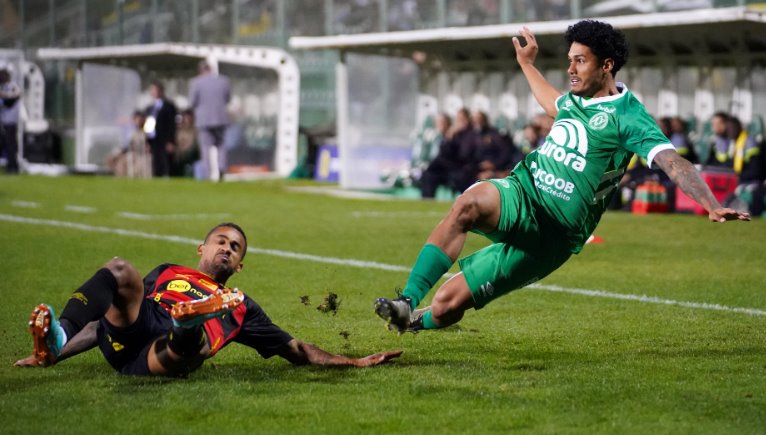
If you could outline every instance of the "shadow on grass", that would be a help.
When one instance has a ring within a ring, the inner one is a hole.
[[[763,348],[750,346],[728,349],[695,348],[691,349],[660,348],[602,354],[544,349],[494,349],[491,355],[481,352],[469,354],[442,349],[437,353],[432,350],[410,351],[406,356],[381,366],[362,369],[349,367],[294,366],[284,361],[266,362],[258,360],[247,360],[232,362],[209,361],[187,378],[121,376],[104,361],[79,361],[49,368],[14,368],[3,375],[3,395],[34,393],[44,387],[51,389],[67,389],[73,382],[88,390],[101,390],[118,395],[127,394],[148,398],[167,389],[203,390],[213,382],[220,384],[230,384],[231,388],[242,388],[254,390],[270,390],[273,385],[301,387],[310,384],[349,386],[376,382],[394,373],[407,379],[416,375],[437,376],[444,379],[460,377],[459,373],[470,373],[474,376],[497,375],[515,377],[512,373],[543,373],[565,369],[569,370],[580,365],[610,365],[618,361],[630,361],[630,365],[641,366],[647,361],[662,359],[704,358],[702,359],[759,356],[766,354]],[[443,386],[415,382],[415,393],[424,393],[433,388],[439,389]]]
[[[22,393],[37,390],[42,391],[43,387],[53,387],[71,385],[72,381],[86,382],[100,382],[105,380],[116,372],[107,364],[102,362],[81,362],[77,364],[63,364],[46,368],[12,367],[6,373],[10,376],[5,376],[2,381],[4,393]]]
[[[646,349],[639,352],[634,351],[622,353],[622,356],[641,357],[664,358],[700,358],[709,359],[712,357],[718,357],[722,358],[727,357],[766,356],[766,348],[762,347],[748,346],[750,347],[739,347],[728,349],[716,349],[709,347],[687,348],[683,349],[669,348]]]

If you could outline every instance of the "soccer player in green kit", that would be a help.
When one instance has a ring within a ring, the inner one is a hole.
[[[526,42],[524,47],[517,36],[512,39],[518,62],[538,102],[555,121],[544,145],[528,155],[507,178],[479,181],[457,198],[449,213],[433,230],[418,256],[402,293],[396,299],[378,298],[374,304],[377,315],[387,321],[389,328],[400,332],[442,328],[458,322],[469,308],[480,309],[492,300],[543,278],[558,268],[574,253],[578,253],[597,225],[634,153],[646,159],[650,166],[657,165],[688,195],[705,208],[711,221],[749,220],[749,215],[720,205],[692,165],[678,154],[644,107],[615,76],[628,58],[628,47],[624,34],[607,23],[585,19],[569,27],[564,36],[568,44],[570,91],[564,94],[548,83],[533,63],[539,50],[534,35],[525,26],[520,33]],[[430,307],[415,309],[431,288],[459,257],[469,231],[485,235],[493,244],[459,260],[461,271],[443,284],[434,296]]]

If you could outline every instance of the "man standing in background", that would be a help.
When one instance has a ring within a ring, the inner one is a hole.
[[[17,174],[19,170],[17,157],[18,151],[18,128],[20,109],[20,104],[21,90],[18,85],[11,80],[10,72],[4,68],[0,68],[0,151],[4,151],[7,160],[6,169],[6,174]]]
[[[156,81],[151,83],[149,91],[154,103],[146,109],[147,117],[144,126],[144,130],[151,148],[153,177],[168,177],[170,173],[170,164],[175,147],[177,109],[173,103],[165,97],[164,86]]]
[[[190,82],[189,98],[190,104],[194,112],[202,161],[207,179],[217,181],[221,180],[221,161],[220,157],[225,130],[230,121],[227,108],[230,98],[230,87],[229,80],[224,76],[214,73],[210,65],[206,60],[199,63],[199,75]]]

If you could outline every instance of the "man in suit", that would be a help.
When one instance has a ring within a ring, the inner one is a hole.
[[[227,111],[227,105],[230,99],[230,87],[229,80],[224,76],[214,73],[208,62],[202,61],[199,65],[199,75],[193,79],[190,84],[189,99],[191,107],[194,112],[202,161],[209,180],[218,181],[221,177],[221,161],[220,157],[225,129],[231,120]]]
[[[17,156],[18,152],[18,141],[17,139],[20,109],[21,89],[18,85],[11,80],[11,76],[9,70],[4,68],[0,68],[0,153],[4,150],[6,157],[6,174],[18,174],[19,168]]]
[[[144,130],[151,148],[152,158],[152,171],[154,177],[166,177],[170,175],[170,164],[175,146],[177,109],[171,101],[165,98],[164,87],[160,82],[155,81],[150,84],[149,92],[153,99],[153,103],[146,110],[147,118],[144,125]]]

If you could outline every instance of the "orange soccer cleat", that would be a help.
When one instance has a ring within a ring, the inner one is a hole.
[[[222,316],[230,312],[239,306],[244,300],[245,295],[237,289],[219,289],[217,292],[206,297],[198,300],[180,302],[174,305],[171,311],[171,316],[175,325],[183,327],[191,327],[203,323],[209,319]]]
[[[33,338],[34,352],[34,357],[37,361],[38,365],[47,366],[54,364],[60,354],[66,339],[65,333],[55,316],[53,309],[50,305],[44,304],[40,304],[33,310],[28,323],[30,332]]]

